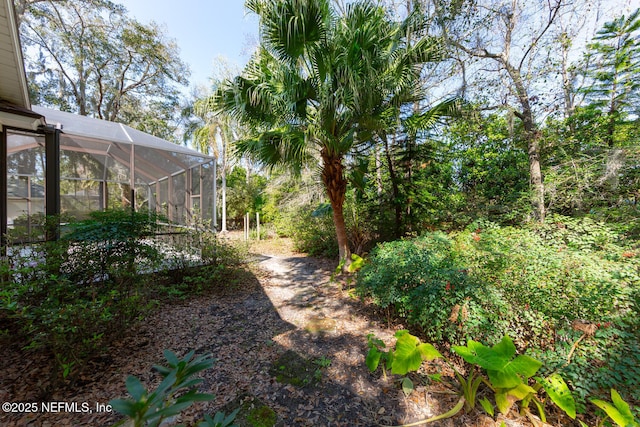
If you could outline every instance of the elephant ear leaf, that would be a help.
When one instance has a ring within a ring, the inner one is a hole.
[[[394,354],[394,358],[392,366],[392,373],[395,374],[404,375],[408,372],[418,370],[423,360],[417,347],[420,343],[418,338],[408,333],[400,335],[397,339],[396,348]]]
[[[576,414],[576,408],[575,401],[566,383],[560,375],[555,373],[546,378],[535,378],[542,386],[551,400],[571,418],[575,420]]]
[[[501,341],[492,347],[493,352],[494,352],[501,357],[507,360],[511,359],[516,353],[516,348],[513,342],[509,336],[505,335]]]
[[[371,348],[368,353],[365,360],[366,365],[371,372],[375,372],[378,367],[382,354],[377,348]]]
[[[442,357],[432,344],[425,343],[421,343],[418,338],[408,333],[396,333],[397,340],[392,363],[392,373],[396,374],[403,375],[410,371],[415,371],[419,369],[423,360],[431,360]]]
[[[633,415],[628,404],[624,401],[616,390],[611,389],[611,396],[613,404],[609,403],[609,402],[597,399],[592,399],[591,402],[606,412],[609,417],[617,424],[624,427],[637,427],[638,424]]]
[[[635,420],[630,408],[629,404],[623,400],[619,394],[615,389],[611,389],[611,395],[612,401],[620,413],[633,425],[637,426],[638,423]]]

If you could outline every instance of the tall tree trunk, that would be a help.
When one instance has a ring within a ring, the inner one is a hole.
[[[532,192],[531,199],[534,217],[539,223],[544,223],[545,219],[545,203],[544,184],[541,171],[540,158],[540,132],[536,127],[533,120],[533,116],[529,106],[528,99],[520,100],[523,107],[523,112],[516,114],[523,122],[525,141],[526,139],[529,164],[530,187]]]
[[[338,245],[340,263],[343,263],[343,271],[346,271],[351,261],[351,253],[348,240],[343,210],[347,185],[347,181],[344,176],[344,167],[342,163],[342,157],[334,154],[329,153],[326,149],[322,149],[321,156],[323,161],[322,178],[330,202],[332,207],[333,217]]]
[[[392,204],[394,207],[395,214],[394,229],[394,238],[400,238],[402,225],[402,207],[399,202],[400,198],[400,194],[397,176],[390,150],[387,138],[384,138],[385,156],[387,161],[389,174],[392,187]]]
[[[532,202],[534,210],[534,214],[537,221],[544,223],[546,214],[545,209],[544,185],[541,171],[539,149],[539,132],[535,129],[526,135],[528,146],[529,167],[530,177],[530,183],[533,193],[532,198]]]
[[[532,203],[534,217],[538,222],[543,223],[545,219],[545,201],[544,186],[540,162],[540,133],[535,124],[533,113],[529,99],[529,95],[526,89],[519,70],[512,66],[508,61],[504,60],[503,63],[514,84],[515,88],[522,111],[514,113],[523,123],[525,139],[527,143],[527,148],[529,164],[530,184],[532,195],[531,199]]]

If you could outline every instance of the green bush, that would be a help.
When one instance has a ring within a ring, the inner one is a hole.
[[[53,378],[65,377],[79,372],[89,358],[105,349],[109,341],[119,336],[157,304],[160,296],[184,296],[209,289],[226,268],[238,263],[237,252],[218,241],[212,233],[194,231],[168,234],[173,237],[181,237],[183,241],[160,241],[154,236],[158,229],[156,218],[145,213],[133,213],[129,211],[93,212],[88,220],[70,223],[60,240],[24,247],[14,247],[8,256],[0,261],[0,319],[4,319],[26,340],[28,349],[37,349],[51,352],[54,362]]]
[[[484,286],[472,278],[457,254],[452,240],[442,233],[428,233],[422,237],[380,244],[372,253],[370,262],[365,265],[358,275],[358,289],[361,295],[371,295],[376,303],[382,307],[393,307],[398,315],[407,318],[409,322],[422,328],[423,334],[431,341],[447,341],[453,343],[461,343],[474,336],[491,341],[500,339],[506,332],[506,317],[509,310],[498,289]]]
[[[295,250],[307,253],[313,256],[323,256],[331,258],[337,258],[338,254],[338,247],[334,224],[330,206],[322,205],[315,209],[310,206],[306,206],[293,208],[285,212],[275,221],[275,225],[278,235],[292,238]]]
[[[511,336],[520,349],[528,348],[552,370],[558,369],[577,392],[578,401],[583,405],[585,395],[614,387],[636,401],[640,400],[640,358],[638,334],[640,328],[638,296],[640,289],[640,257],[634,242],[627,242],[604,225],[592,221],[553,217],[547,225],[534,229],[519,229],[478,222],[464,231],[452,234],[430,233],[418,238],[382,244],[372,252],[370,261],[358,275],[358,289],[383,307],[391,306],[412,324],[420,327],[427,338],[433,341],[444,340],[455,345],[471,338],[493,344],[504,334]],[[579,324],[588,325],[588,333],[576,328]]]
[[[307,253],[313,256],[321,256],[332,258],[338,258],[338,248],[335,225],[333,219],[332,209],[330,203],[321,203],[317,205],[306,205],[286,210],[279,215],[274,222],[275,228],[279,236],[292,238],[296,250]],[[355,200],[353,192],[349,192],[343,208],[347,237],[353,253],[362,254],[370,249],[377,235],[373,229],[365,212],[359,201]]]

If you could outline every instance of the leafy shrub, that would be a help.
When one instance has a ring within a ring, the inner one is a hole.
[[[595,221],[589,217],[579,218],[574,218],[555,214],[549,216],[546,223],[535,227],[538,234],[551,246],[557,248],[566,247],[590,252],[600,250],[614,245],[620,240],[621,236],[604,223]]]
[[[201,232],[180,233],[184,238],[182,246],[159,241],[154,235],[158,230],[154,216],[128,211],[93,212],[88,220],[70,223],[61,239],[27,247],[14,247],[6,258],[0,260],[0,319],[5,319],[27,342],[27,348],[48,351],[54,356],[53,378],[65,377],[79,372],[88,359],[105,348],[109,341],[120,335],[158,303],[157,299],[165,288],[167,296],[183,296],[205,290],[212,286],[225,269],[238,263],[236,251],[221,243],[211,233]],[[168,286],[162,287],[168,281],[172,282]]]
[[[150,393],[136,377],[129,376],[126,381],[126,387],[132,398],[127,399],[114,399],[110,403],[114,410],[127,417],[115,425],[117,426],[126,424],[135,427],[167,425],[184,410],[196,402],[213,400],[214,396],[209,394],[199,393],[195,387],[204,380],[194,377],[199,373],[213,366],[214,360],[206,356],[193,358],[194,351],[190,352],[181,359],[169,350],[165,350],[164,354],[169,366],[154,366],[155,370],[160,373],[163,379],[157,388]],[[233,427],[232,423],[238,410],[227,416],[219,411],[213,418],[205,414],[205,420],[197,425],[201,427]]]
[[[374,302],[383,307],[391,306],[411,323],[420,327],[427,338],[434,341],[445,340],[454,345],[472,337],[492,344],[504,333],[512,336],[517,346],[539,357],[550,370],[559,370],[575,391],[580,408],[584,410],[585,396],[615,388],[635,401],[640,401],[639,367],[640,363],[639,341],[638,296],[640,289],[640,257],[636,248],[604,225],[588,220],[577,220],[554,217],[550,223],[537,229],[520,229],[498,226],[486,222],[474,224],[466,230],[453,234],[429,233],[418,238],[379,245],[357,277],[359,293],[371,296]]]
[[[275,223],[278,235],[292,237],[295,250],[307,253],[313,256],[323,256],[333,258],[337,258],[338,254],[338,248],[336,235],[330,208],[325,205],[321,205],[321,207],[315,210],[309,206],[298,207],[284,213]]]
[[[358,276],[357,288],[361,295],[371,295],[375,303],[384,308],[392,306],[399,315],[408,319],[410,323],[420,326],[424,335],[433,341],[445,340],[452,343],[464,342],[473,336],[479,336],[491,340],[499,339],[506,331],[505,319],[509,310],[498,289],[484,286],[472,278],[458,256],[452,241],[444,233],[429,233],[416,239],[398,241],[381,244],[373,251],[370,262],[364,265]]]
[[[140,268],[151,268],[158,265],[161,256],[157,250],[143,238],[153,233],[155,224],[149,215],[123,211],[93,212],[90,219],[69,224],[67,233],[59,240],[14,250],[0,267],[6,280],[2,287],[5,297],[0,305],[7,316],[15,320],[29,342],[28,348],[49,350],[53,355],[58,369],[65,378],[77,367],[81,367],[86,359],[103,348],[107,341],[121,333],[136,319],[143,315],[152,303],[143,295],[149,275],[139,274]]]
[[[218,284],[226,271],[237,267],[248,259],[248,250],[246,245],[229,243],[218,238],[216,234],[208,229],[183,229],[169,233],[165,233],[153,242],[158,247],[162,248],[163,258],[161,275],[167,276],[168,285],[166,290],[169,295],[185,296],[189,294],[197,294],[212,288]]]
[[[521,348],[530,347],[530,353],[541,359],[549,370],[559,370],[574,389],[580,410],[584,410],[587,396],[591,394],[604,395],[611,388],[616,388],[635,402],[640,402],[640,327],[638,296],[640,289],[640,258],[633,246],[634,242],[629,242],[605,225],[588,219],[575,219],[555,215],[546,224],[533,230],[494,227],[488,223],[478,231],[461,233],[455,237],[468,247],[468,265],[481,280],[500,287],[508,301],[521,314],[510,321],[509,333],[513,335]]]
[[[533,349],[529,352],[545,362],[545,368],[551,370],[558,370],[572,387],[581,412],[586,410],[587,397],[597,395],[604,398],[610,388],[616,388],[637,406],[640,401],[640,342],[637,322],[626,321],[622,323],[600,324],[592,336],[585,337],[580,344],[576,346],[582,335],[581,331],[569,330],[561,330],[557,332],[558,339],[553,347],[545,349]]]

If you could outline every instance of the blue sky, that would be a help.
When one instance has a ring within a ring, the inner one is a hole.
[[[208,79],[212,74],[214,58],[224,56],[241,68],[247,62],[251,51],[250,47],[257,38],[257,17],[246,12],[243,0],[120,0],[129,11],[129,15],[144,23],[152,21],[165,26],[166,35],[176,41],[180,49],[181,60],[189,64],[192,72],[190,80],[192,86],[198,84],[208,84]]]

